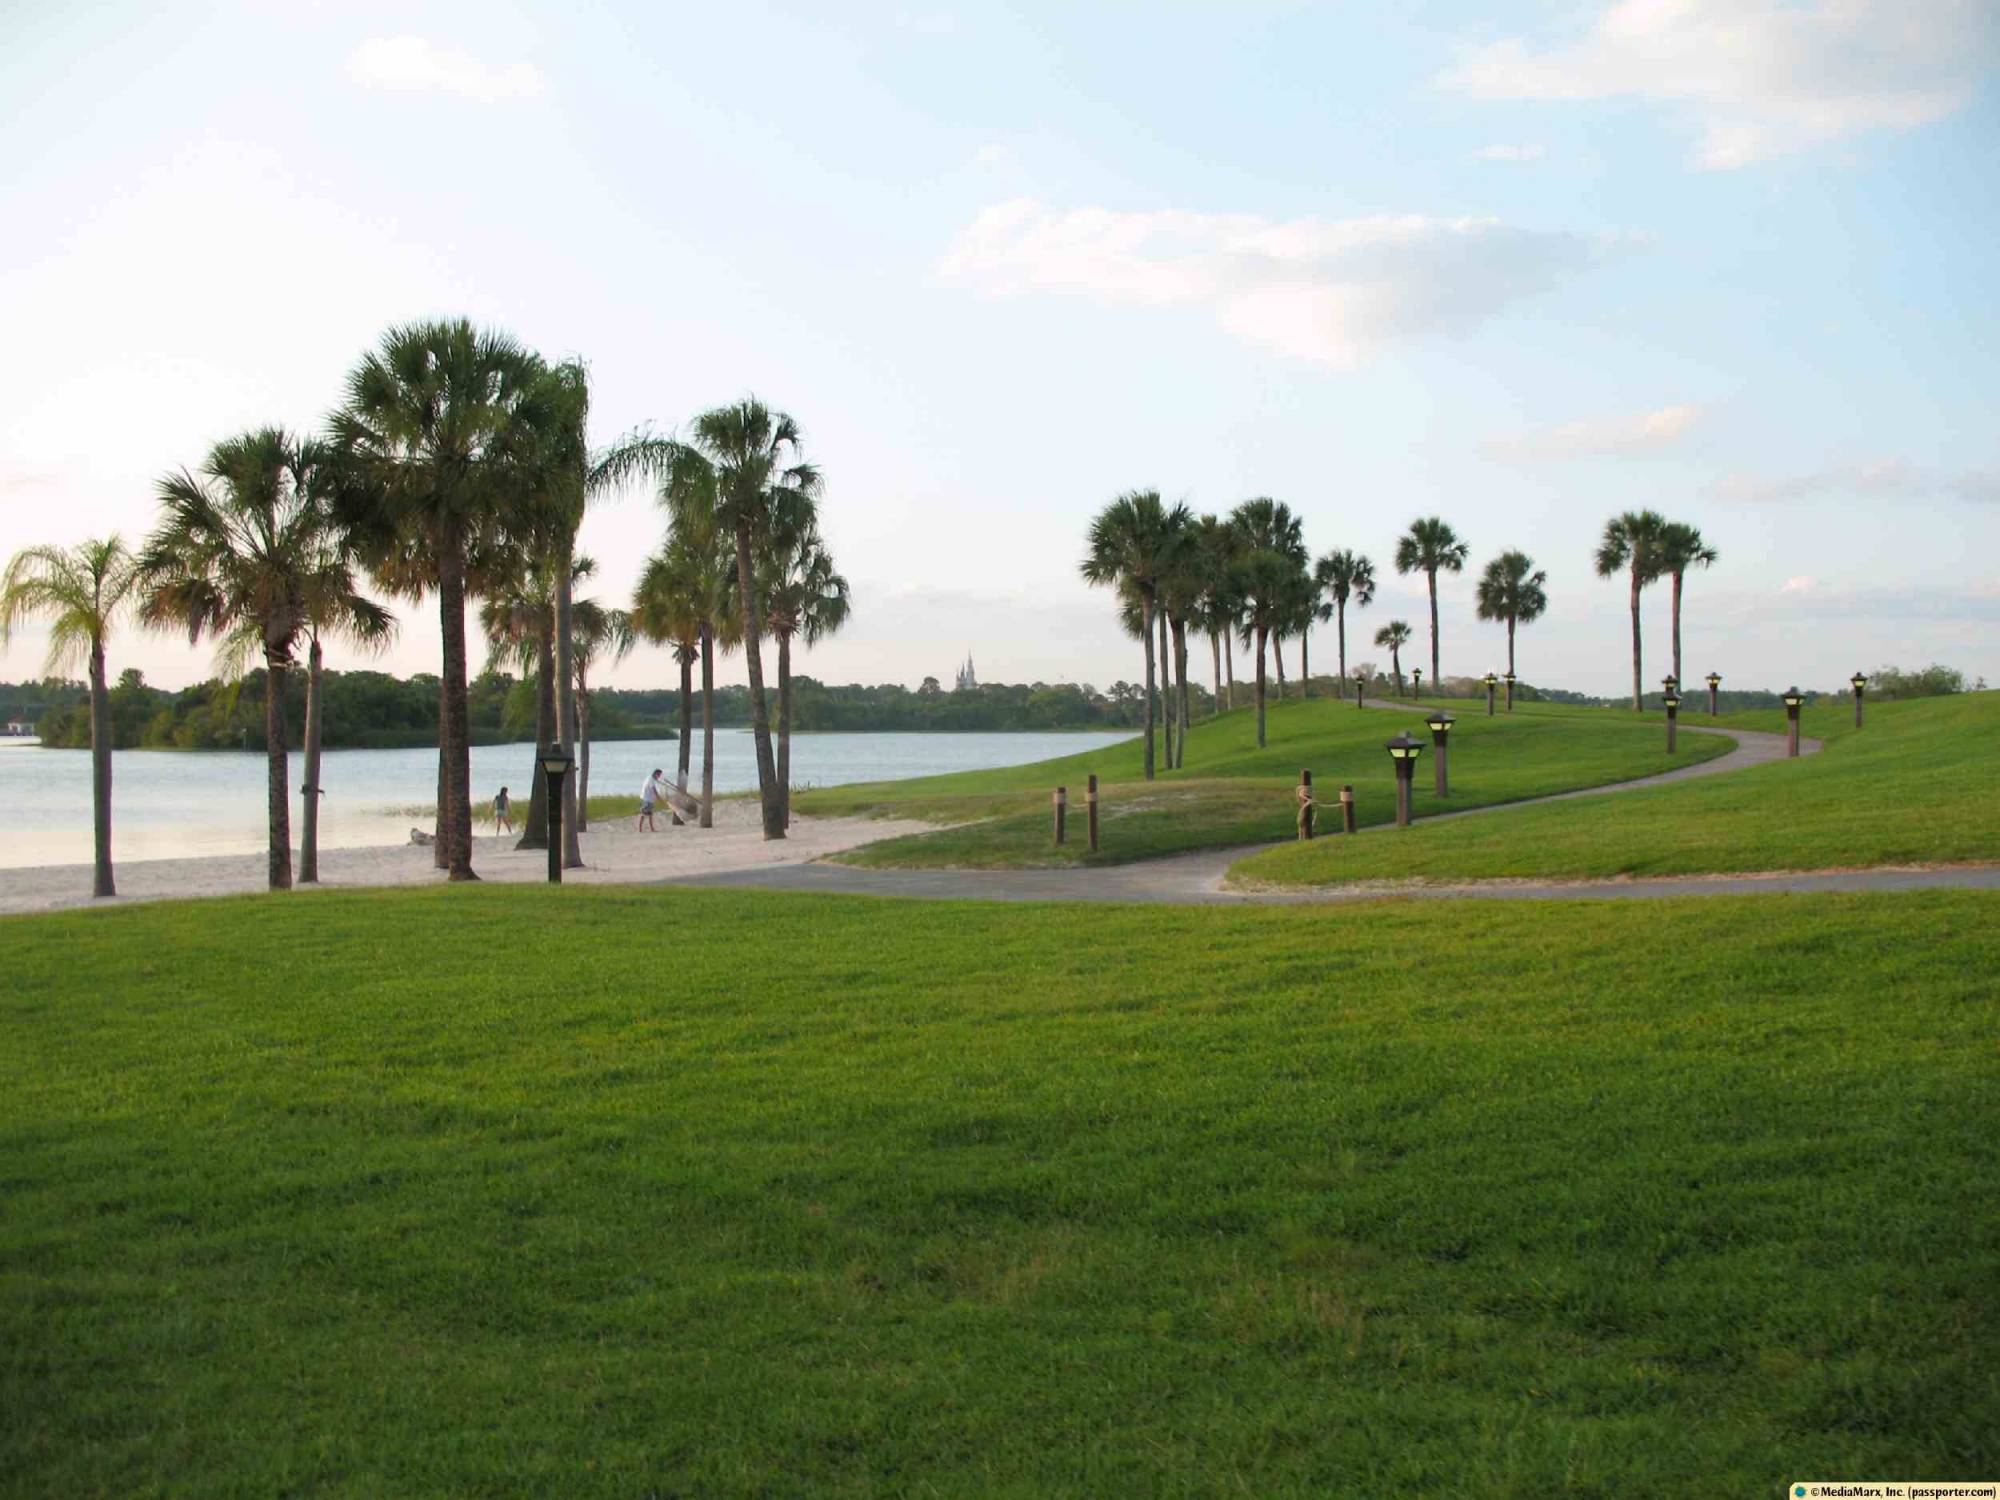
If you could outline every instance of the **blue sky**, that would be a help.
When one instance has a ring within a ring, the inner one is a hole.
[[[1395,535],[1415,514],[1443,514],[1471,543],[1475,568],[1443,588],[1446,670],[1481,672],[1501,661],[1501,632],[1472,619],[1472,571],[1499,549],[1523,547],[1550,573],[1551,614],[1521,640],[1528,678],[1612,693],[1627,671],[1621,589],[1591,575],[1590,548],[1606,514],[1648,504],[1701,525],[1723,560],[1690,584],[1686,665],[1747,685],[1834,685],[1856,667],[1943,660],[2000,680],[2000,350],[1996,350],[2000,22],[1992,5],[1635,0],[1616,6],[1091,6],[439,6],[329,3],[11,8],[0,20],[0,155],[9,189],[0,246],[0,550],[150,525],[154,479],[248,424],[316,425],[356,356],[392,321],[460,312],[591,363],[599,438],[754,392],[796,414],[828,476],[826,528],[857,595],[853,625],[804,664],[823,679],[915,682],[973,652],[986,679],[1112,682],[1139,663],[1075,568],[1089,513],[1123,488],[1151,485],[1209,511],[1269,493],[1300,510],[1314,552],[1350,545],[1375,556],[1386,584],[1356,627],[1423,618],[1420,591],[1387,567]],[[607,596],[623,595],[661,524],[637,493],[594,511],[585,529]],[[207,675],[206,653],[132,634],[113,654],[167,684]],[[434,670],[435,623],[413,616],[388,665]],[[41,641],[25,634],[0,661],[0,676],[36,671]],[[1664,671],[1665,590],[1649,597],[1649,653]],[[615,680],[665,682],[665,661],[642,651]]]

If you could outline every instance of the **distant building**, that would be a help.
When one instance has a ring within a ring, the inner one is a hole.
[[[972,657],[969,653],[964,663],[957,671],[955,682],[955,691],[962,691],[976,688],[977,684]]]
[[[17,718],[7,720],[4,727],[4,732],[7,736],[16,737],[26,737],[33,736],[35,732],[35,726],[32,720]]]

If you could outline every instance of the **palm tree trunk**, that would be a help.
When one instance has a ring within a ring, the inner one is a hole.
[[[789,796],[790,788],[791,688],[790,653],[790,632],[780,632],[777,637],[778,651],[778,734],[776,762],[783,820],[786,827],[790,826]]]
[[[105,654],[101,638],[92,642],[89,661],[90,731],[92,762],[94,861],[94,897],[113,897],[115,893],[111,848],[112,754],[112,730],[106,680]]]
[[[1392,672],[1395,683],[1395,694],[1398,699],[1404,696],[1403,687],[1403,675],[1400,668],[1399,648],[1392,646]]]
[[[1229,633],[1226,629],[1223,634],[1223,658],[1228,697],[1228,706],[1232,711],[1235,706],[1235,684],[1233,672],[1233,640],[1229,638]]]
[[[1223,691],[1220,635],[1216,630],[1209,630],[1209,636],[1213,661],[1214,705],[1214,713],[1219,714],[1223,709]]]
[[[590,772],[589,697],[586,683],[579,681],[577,695],[578,733],[578,774],[576,826],[579,834],[588,831],[588,795]],[[578,671],[580,677],[583,669],[579,666]]]
[[[676,786],[683,796],[686,792],[692,749],[692,685],[693,655],[677,651],[680,673],[680,707]],[[671,813],[673,826],[684,826],[685,821],[677,807]]]
[[[572,536],[564,538],[557,561],[555,660],[560,738],[574,752],[581,734],[575,682],[572,626],[574,541]],[[582,868],[577,772],[574,761],[562,784],[562,862],[564,868]]]
[[[310,641],[308,656],[307,699],[305,713],[302,774],[304,779],[298,884],[309,884],[318,882],[317,860],[318,820],[321,792],[319,785],[321,762],[323,650],[316,634]]]
[[[1300,640],[1301,659],[1300,678],[1303,698],[1311,698],[1309,662],[1309,626],[1301,631]]]
[[[1259,625],[1256,630],[1255,675],[1256,738],[1258,748],[1264,748],[1266,741],[1266,678],[1265,659],[1266,627]]]
[[[1642,691],[1641,578],[1636,559],[1631,570],[1630,593],[1630,615],[1631,619],[1633,686],[1633,705],[1635,712],[1642,710]]]
[[[433,862],[435,870],[449,869],[449,843],[447,834],[448,786],[446,744],[447,734],[446,729],[445,698],[440,677],[438,704],[438,762],[433,834]]]
[[[1339,674],[1340,682],[1336,684],[1336,697],[1343,692],[1348,673],[1346,668],[1344,625],[1344,599],[1336,600],[1337,641]]]
[[[1441,680],[1439,662],[1439,618],[1436,585],[1436,570],[1432,569],[1428,571],[1432,679],[1434,686]]]
[[[439,555],[439,598],[443,664],[442,683],[446,773],[445,840],[448,844],[448,870],[451,881],[474,881],[470,812],[469,722],[467,688],[465,556],[463,540],[457,522],[449,521],[441,528]]]
[[[1682,665],[1681,626],[1681,609],[1684,572],[1676,569],[1672,575],[1672,600],[1671,604],[1672,618],[1672,671],[1677,681],[1681,679]]]
[[[768,841],[786,838],[784,816],[780,799],[761,655],[762,611],[753,583],[749,520],[739,520],[735,529],[735,548],[754,743],[758,770],[763,836]]]
[[[1186,741],[1191,720],[1190,693],[1187,668],[1188,656],[1185,619],[1175,619],[1172,626],[1178,679],[1180,738],[1177,767],[1184,767]]]
[[[1145,781],[1155,780],[1154,730],[1155,726],[1155,665],[1152,616],[1153,608],[1151,601],[1141,596],[1142,638],[1145,654],[1145,737],[1143,763]]]
[[[285,699],[286,669],[283,660],[267,652],[265,691],[265,728],[267,747],[268,885],[271,890],[290,890],[292,883],[289,808],[287,728]]]
[[[1511,615],[1507,619],[1508,664],[1507,669],[1510,677],[1514,675],[1516,668],[1515,653],[1516,617]]]
[[[714,682],[713,629],[704,623],[701,634],[703,763],[702,768],[702,796],[698,824],[703,829],[713,828],[713,768],[714,746],[713,697]]]
[[[531,755],[529,808],[516,849],[545,850],[549,845],[550,825],[546,788],[547,778],[540,769],[540,757],[544,748],[560,737],[556,729],[557,720],[554,678],[554,646],[547,619],[542,619],[537,632],[537,700],[535,742]]]
[[[1175,762],[1171,656],[1168,647],[1167,609],[1156,606],[1154,618],[1158,641],[1158,658],[1163,759],[1165,769],[1173,770]]]
[[[1277,677],[1279,700],[1283,701],[1286,696],[1286,681],[1283,668],[1282,653],[1283,636],[1281,634],[1273,636],[1271,653]]]

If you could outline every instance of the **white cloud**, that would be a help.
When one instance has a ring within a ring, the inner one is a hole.
[[[1751,503],[1785,502],[1833,493],[1889,500],[1955,499],[1975,503],[2000,503],[2000,468],[1943,473],[1925,471],[1898,458],[1835,466],[1807,473],[1773,478],[1736,475],[1725,477],[1713,489],[1720,498]]]
[[[1489,440],[1483,445],[1487,452],[1501,457],[1535,459],[1561,459],[1595,455],[1640,455],[1658,452],[1680,441],[1700,423],[1706,411],[1700,404],[1681,403],[1637,414],[1575,422]]]
[[[1490,99],[1586,100],[1632,95],[1682,104],[1703,131],[1695,160],[1706,169],[1729,169],[1876,129],[1909,129],[1931,123],[1963,107],[2000,47],[2000,9],[1983,0],[1622,0],[1604,10],[1581,40],[1542,48],[1517,36],[1466,49],[1439,83],[1472,96]]]
[[[1542,160],[1546,154],[1546,146],[1541,144],[1524,144],[1520,145],[1496,143],[1481,147],[1474,155],[1481,160],[1518,163]]]
[[[463,51],[438,46],[423,38],[408,35],[366,40],[350,55],[347,72],[353,81],[365,87],[404,92],[444,92],[486,103],[533,97],[544,91],[544,79],[534,64],[524,61],[500,65],[490,64]]]
[[[1610,243],[1569,233],[1525,230],[1490,218],[1443,219],[1418,215],[1276,221],[1255,215],[1089,208],[1059,210],[1025,197],[985,208],[956,238],[937,266],[941,278],[996,296],[1063,292],[1115,303],[1206,307],[1225,330],[1250,343],[1303,359],[1344,367],[1404,338],[1465,333],[1514,302],[1541,292],[1602,260]]]
[[[1811,576],[1803,575],[1788,579],[1781,587],[1780,592],[1791,594],[1809,593],[1817,587],[1817,579]]]

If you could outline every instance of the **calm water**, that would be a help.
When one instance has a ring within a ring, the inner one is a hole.
[[[257,852],[265,847],[266,768],[263,753],[128,751],[114,757],[113,849],[116,860]],[[838,733],[794,735],[792,751],[793,784],[822,786],[1027,763],[1131,738],[1124,733]],[[0,867],[86,862],[92,857],[89,753],[0,740]],[[322,848],[401,843],[421,820],[412,809],[435,801],[435,750],[330,750],[323,755]],[[671,741],[626,741],[592,745],[592,793],[636,795],[650,769],[662,766],[672,778],[678,746]],[[532,746],[476,746],[471,753],[474,797],[485,801],[504,783],[524,808],[530,783]],[[744,729],[716,731],[715,786],[719,793],[755,788],[753,737]],[[294,838],[299,824],[300,755],[291,756]],[[699,782],[699,737],[692,775]]]

